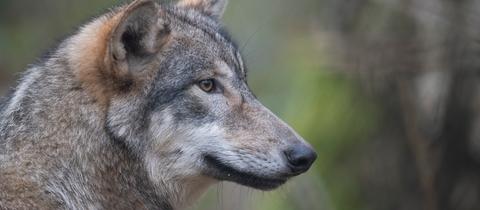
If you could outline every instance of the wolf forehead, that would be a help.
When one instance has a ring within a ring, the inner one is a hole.
[[[216,52],[214,56],[218,56],[218,58],[230,65],[237,74],[242,76],[242,79],[245,79],[247,73],[241,53],[238,45],[227,30],[216,17],[208,16],[194,9],[190,9],[180,8],[176,6],[162,6],[161,10],[166,13],[167,25],[172,31],[173,38],[184,39],[187,45],[183,47],[193,50],[200,50],[204,53],[212,52]],[[218,67],[218,60],[209,62],[210,67]],[[201,42],[191,42],[190,39],[197,39]],[[208,46],[208,50],[204,48]]]

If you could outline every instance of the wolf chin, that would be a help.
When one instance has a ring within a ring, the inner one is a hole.
[[[185,208],[198,198],[208,187],[220,181],[228,181],[262,190],[273,190],[291,178],[307,171],[316,158],[315,152],[301,137],[260,103],[247,86],[246,69],[239,50],[219,22],[227,4],[226,0],[185,0],[175,3],[161,5],[151,0],[137,0],[127,5],[119,7],[83,26],[77,33],[66,40],[43,62],[28,69],[15,89],[0,107],[0,209],[156,209],[169,210]]]

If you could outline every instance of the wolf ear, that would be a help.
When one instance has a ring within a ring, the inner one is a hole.
[[[139,59],[146,58],[159,52],[164,44],[166,43],[170,34],[170,29],[159,6],[153,0],[136,0],[126,7],[122,13],[117,24],[113,29],[109,45],[110,63],[114,64],[114,68],[124,73],[129,72],[129,63],[137,61]]]
[[[228,0],[181,0],[178,2],[178,6],[185,8],[190,8],[198,10],[207,15],[217,18],[221,18],[223,15],[225,10],[228,3]]]

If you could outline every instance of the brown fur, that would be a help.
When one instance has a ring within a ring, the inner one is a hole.
[[[69,44],[69,62],[82,85],[86,89],[97,99],[100,105],[106,106],[114,95],[121,94],[127,88],[140,90],[143,83],[150,79],[155,72],[150,71],[142,75],[132,75],[127,64],[119,59],[123,60],[127,58],[116,58],[113,54],[112,44],[121,25],[128,18],[132,11],[144,5],[153,3],[154,2],[142,0],[133,2],[130,6],[120,7],[118,11],[98,19],[94,22],[83,27],[79,35],[73,38]],[[168,39],[158,44],[159,48],[167,43]]]
[[[109,103],[108,99],[112,96],[112,85],[113,81],[111,76],[113,72],[110,72],[105,68],[107,49],[111,33],[120,20],[121,13],[109,18],[102,18],[84,27],[80,35],[71,40],[70,45],[72,46],[68,56],[70,64],[75,71],[74,72],[81,82],[83,87],[91,93],[98,100],[99,104],[104,106]]]

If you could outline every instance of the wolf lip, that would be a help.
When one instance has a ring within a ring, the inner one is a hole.
[[[240,171],[224,163],[216,157],[212,155],[205,155],[204,159],[208,166],[212,169],[206,174],[216,179],[224,181],[230,181],[246,186],[252,187],[261,190],[272,190],[282,185],[288,181],[288,178],[284,177],[280,178],[280,177],[275,178],[269,177],[262,177],[251,173],[245,172]]]

